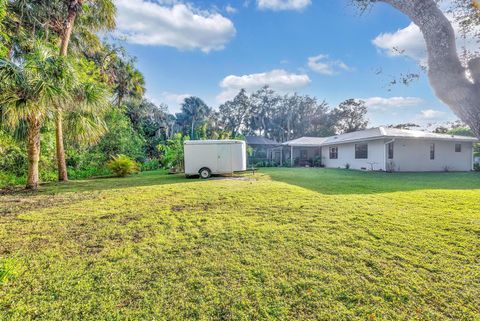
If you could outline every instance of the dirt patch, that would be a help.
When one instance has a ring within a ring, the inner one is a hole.
[[[70,204],[87,199],[92,197],[92,195],[79,193],[72,194],[52,195],[37,195],[25,193],[20,194],[16,193],[17,194],[8,194],[0,197],[0,217],[14,216],[28,211],[60,206]]]

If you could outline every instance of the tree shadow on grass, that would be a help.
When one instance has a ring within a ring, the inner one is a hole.
[[[480,173],[471,172],[409,173],[366,172],[340,169],[301,168],[268,168],[260,171],[269,176],[271,180],[294,185],[327,195],[358,194],[373,194],[420,190],[480,190]]]
[[[53,194],[72,192],[83,192],[96,191],[137,187],[144,187],[161,185],[199,182],[195,178],[188,179],[182,174],[169,175],[164,171],[153,171],[151,172],[144,172],[123,178],[115,177],[101,177],[83,180],[72,180],[68,182],[61,183],[57,182],[47,183],[42,184],[37,191],[30,191],[20,188],[8,191],[4,189],[0,195],[30,195]]]

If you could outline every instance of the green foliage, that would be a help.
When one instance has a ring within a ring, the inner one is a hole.
[[[157,170],[162,168],[162,165],[160,161],[161,160],[155,159],[151,160],[148,160],[145,162],[141,164],[141,170],[142,172],[147,171],[152,171]]]
[[[26,152],[22,145],[16,141],[9,135],[5,132],[0,129],[0,171],[5,173],[9,173],[15,176],[22,176],[25,174],[27,161]]]
[[[173,138],[167,141],[165,145],[159,145],[158,149],[163,155],[161,159],[162,162],[166,168],[174,168],[180,171],[184,169],[184,141],[189,140],[189,136],[185,137],[180,133],[178,133],[173,136]]]
[[[475,137],[475,135],[471,129],[467,127],[457,127],[455,128],[449,129],[447,133],[451,135],[474,137]]]
[[[116,108],[108,113],[105,120],[108,128],[108,131],[96,145],[90,149],[92,161],[97,164],[108,161],[108,160],[117,155],[125,155],[133,159],[138,162],[144,161],[144,146],[145,142],[144,138],[133,129],[130,121],[126,115],[121,111]]]
[[[6,45],[9,39],[9,37],[7,33],[3,24],[5,18],[7,14],[7,1],[9,0],[0,0],[0,58],[3,58],[7,57],[8,53],[8,48]]]
[[[478,251],[480,243],[477,223],[480,211],[480,182],[479,173],[384,173],[337,170],[268,168],[245,176],[243,180],[230,179],[205,181],[184,179],[183,175],[167,175],[162,172],[147,172],[121,179],[111,178],[46,185],[33,197],[24,193],[0,195],[0,232],[1,260],[15,260],[18,277],[0,287],[0,320],[11,320],[334,320],[477,320],[480,303],[478,293]]]
[[[107,166],[116,176],[120,177],[124,177],[131,174],[135,173],[139,171],[139,167],[137,163],[135,161],[128,157],[124,155],[119,155],[115,157],[107,164]]]
[[[475,163],[474,166],[474,171],[479,172],[480,172],[480,163]]]

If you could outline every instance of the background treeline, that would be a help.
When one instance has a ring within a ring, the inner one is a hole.
[[[99,34],[105,34],[115,28],[116,9],[112,0],[0,0],[0,187],[22,184],[34,189],[40,181],[62,181],[110,174],[108,163],[117,156],[124,155],[138,163],[141,171],[180,166],[183,156],[182,144],[185,139],[212,139],[241,138],[246,135],[261,135],[281,142],[303,136],[324,136],[367,128],[365,103],[354,99],[347,100],[332,110],[325,101],[303,95],[280,95],[267,86],[249,94],[243,89],[231,100],[214,109],[197,97],[189,97],[183,102],[180,113],[171,114],[166,105],[157,105],[146,98],[144,77],[135,65],[135,60],[120,45],[99,38]]]

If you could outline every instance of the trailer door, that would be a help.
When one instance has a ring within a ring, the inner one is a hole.
[[[231,145],[229,144],[218,144],[217,151],[218,158],[217,163],[217,170],[219,174],[233,173],[232,166],[232,152]]]

